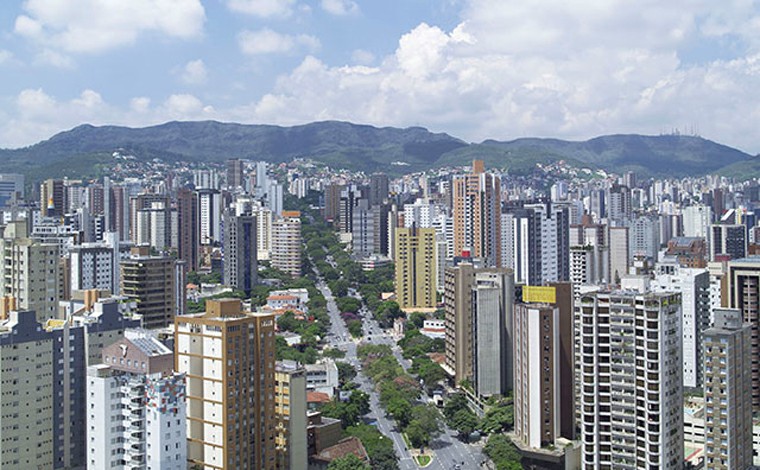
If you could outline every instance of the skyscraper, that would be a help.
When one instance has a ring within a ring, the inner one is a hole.
[[[190,271],[196,271],[199,266],[199,258],[198,253],[199,249],[198,210],[198,199],[197,194],[190,189],[186,188],[180,188],[177,193],[177,246],[178,258],[184,261],[186,268]]]
[[[205,314],[186,315],[175,318],[175,371],[187,374],[187,453],[189,466],[198,465],[224,470],[274,470],[276,461],[275,444],[275,358],[274,315],[243,313],[241,302],[236,299],[207,300]]]
[[[225,285],[244,291],[249,296],[258,279],[257,247],[256,238],[257,231],[256,224],[256,217],[249,215],[239,215],[225,214],[224,219],[223,281]]]
[[[753,468],[752,417],[752,365],[753,359],[751,343],[752,328],[743,322],[740,310],[718,309],[715,313],[715,322],[713,327],[704,331],[705,425],[705,469],[740,469],[744,470]]]
[[[128,330],[125,337],[103,349],[102,353],[103,363],[87,367],[87,458],[88,468],[135,467],[139,466],[169,470],[183,470],[187,469],[186,412],[186,396],[185,375],[173,372],[173,352],[150,334],[139,330]]]
[[[514,404],[515,436],[525,445],[535,449],[554,444],[560,433],[559,397],[560,393],[559,328],[559,308],[546,304],[530,304],[517,303],[514,310],[514,339],[513,343],[514,371]]]
[[[143,326],[147,328],[158,328],[165,327],[171,324],[175,315],[182,312],[178,312],[178,308],[184,304],[184,286],[183,279],[178,279],[178,273],[176,267],[177,262],[173,257],[159,255],[151,256],[147,247],[134,247],[129,258],[121,260],[121,292],[125,297],[137,300],[137,313],[142,316]]]
[[[39,321],[43,322],[52,318],[58,318],[59,284],[59,262],[60,254],[58,245],[50,243],[40,243],[28,237],[26,221],[15,221],[5,226],[0,243],[0,252],[3,258],[4,274],[0,279],[0,291],[2,295],[15,298],[19,309],[35,311]]]
[[[710,226],[710,239],[709,243],[710,251],[710,261],[718,261],[719,255],[728,255],[732,259],[739,259],[744,258],[747,254],[747,247],[748,243],[747,236],[747,227],[741,224],[717,224]]]
[[[48,216],[62,216],[66,211],[67,206],[66,201],[66,193],[63,180],[57,179],[48,179],[43,182],[40,187],[40,202],[41,214],[43,217]]]
[[[505,393],[506,388],[512,388],[512,314],[514,299],[514,281],[512,271],[508,269],[475,267],[470,261],[455,262],[455,266],[446,268],[444,281],[445,335],[445,368],[458,385],[464,379],[472,381],[475,391],[482,397]]]
[[[88,312],[85,316],[47,322],[37,322],[34,311],[11,311],[7,317],[0,313],[0,362],[3,368],[0,410],[2,414],[0,468],[21,469],[51,468],[58,469],[76,468],[86,463],[86,368],[90,357],[100,357],[100,349],[122,335],[124,328],[139,327],[139,322],[126,319],[120,314],[117,302],[99,303],[95,305],[94,312]]]
[[[728,285],[727,289],[728,297],[728,308],[737,309],[741,312],[743,322],[749,325],[751,329],[751,353],[753,358],[760,358],[760,256],[752,256],[745,258],[729,261],[728,266]],[[755,410],[760,409],[760,364],[755,360],[752,365],[751,375],[752,379],[752,402]]]
[[[638,468],[681,469],[683,465],[683,400],[679,294],[637,294],[627,290],[583,295],[575,308],[578,340],[576,368],[579,377],[582,454],[581,466],[584,470]]]
[[[398,305],[403,309],[428,308],[434,308],[436,304],[436,295],[435,230],[431,228],[400,228],[396,229],[395,250],[395,288]]]
[[[475,160],[473,164],[472,173],[454,178],[452,182],[453,189],[452,204],[452,214],[454,221],[454,252],[457,257],[464,251],[470,251],[472,256],[484,258],[488,266],[496,266],[501,259],[501,230],[500,179],[494,175],[485,172],[483,161]]]
[[[498,395],[506,395],[508,390],[512,389],[513,374],[511,345],[512,341],[514,296],[514,280],[511,270],[493,270],[475,270],[472,288],[472,338],[471,343],[473,347],[472,383],[476,394],[482,398]]]
[[[372,207],[382,204],[385,199],[388,198],[389,192],[389,180],[387,175],[383,173],[375,173],[370,176],[369,201],[369,205]]]
[[[546,282],[568,281],[570,274],[570,261],[569,238],[570,228],[567,208],[549,203],[527,204],[521,207],[508,208],[503,220],[511,225],[507,227],[501,227],[501,231],[508,230],[512,231],[510,252],[504,256],[503,263],[514,269],[516,282],[532,285],[540,285]]]
[[[308,467],[307,456],[308,449],[307,426],[306,370],[294,361],[276,362],[275,371],[275,406],[276,428],[277,434],[275,438],[276,464],[277,470],[287,470]]]
[[[205,189],[198,191],[198,205],[199,221],[198,225],[199,233],[199,241],[200,245],[211,245],[221,241],[221,235],[222,201],[221,194],[218,190]]]
[[[683,386],[689,388],[694,389],[702,387],[702,357],[703,331],[710,326],[710,285],[709,274],[706,269],[683,268],[677,267],[672,274],[657,274],[651,285],[653,292],[676,292],[681,294],[682,332]]]
[[[239,159],[228,159],[226,162],[226,166],[227,186],[232,189],[244,186],[243,169],[243,161]]]
[[[20,174],[0,174],[0,207],[3,207],[12,200],[23,200],[24,196],[24,176]]]
[[[272,225],[272,235],[271,266],[287,273],[294,277],[300,277],[302,264],[301,257],[302,245],[300,211],[283,211],[282,216],[276,219]]]

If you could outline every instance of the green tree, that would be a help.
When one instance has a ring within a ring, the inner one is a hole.
[[[381,434],[377,427],[364,424],[360,424],[346,428],[345,435],[359,438],[363,444],[370,458],[371,466],[373,470],[398,470],[398,458],[393,447],[392,440]]]
[[[490,408],[486,413],[481,424],[481,428],[484,432],[489,433],[505,432],[512,429],[514,420],[512,401],[506,400],[502,400],[496,405]]]
[[[433,405],[417,405],[412,408],[412,421],[409,423],[418,423],[425,431],[430,438],[434,438],[440,435],[441,431],[440,414],[438,410]]]
[[[467,399],[463,393],[457,393],[449,396],[444,406],[443,411],[444,416],[448,420],[452,419],[455,414],[459,411],[468,408]]]
[[[431,437],[420,423],[416,421],[413,421],[406,427],[405,432],[409,440],[412,447],[419,448],[423,448],[429,445]]]
[[[518,450],[504,434],[498,433],[490,436],[484,448],[484,452],[493,462],[498,470],[522,470],[521,457]]]
[[[352,380],[356,377],[357,373],[356,369],[350,364],[346,362],[335,362],[338,369],[338,373],[339,381],[341,387],[346,384]]]
[[[413,312],[408,316],[408,320],[410,324],[414,325],[415,328],[420,329],[424,326],[424,322],[427,318],[425,314],[418,312]]]
[[[345,324],[348,330],[352,337],[356,338],[360,338],[363,336],[362,323],[360,320],[350,320]]]
[[[363,462],[360,458],[353,454],[350,454],[343,457],[334,460],[328,465],[327,470],[370,470],[371,468],[367,463]]]
[[[401,429],[405,428],[409,423],[412,417],[412,406],[409,401],[405,400],[399,396],[397,396],[390,400],[386,407],[386,411],[391,415]]]
[[[479,422],[477,417],[470,409],[466,408],[460,410],[455,413],[451,420],[451,427],[459,432],[461,438],[469,439],[469,435],[473,433],[477,429]]]

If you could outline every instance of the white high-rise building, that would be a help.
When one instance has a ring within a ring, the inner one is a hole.
[[[273,218],[272,211],[266,207],[261,206],[253,208],[253,215],[255,215],[257,220],[257,260],[269,260],[270,258],[272,246],[272,224]]]
[[[585,470],[612,469],[649,469],[674,470],[683,468],[683,400],[681,344],[680,294],[640,294],[633,291],[614,291],[583,295],[575,307],[576,323],[576,369],[578,380],[582,458],[580,467]]]
[[[629,232],[630,238],[629,255],[632,260],[636,256],[644,256],[652,260],[656,260],[660,246],[659,219],[646,216],[640,216],[632,221]]]
[[[651,283],[652,292],[676,292],[681,294],[682,329],[683,386],[689,388],[697,388],[702,386],[702,332],[710,326],[710,283],[708,270],[702,269],[676,267],[675,272],[671,274],[657,274],[655,278]]]
[[[268,186],[266,199],[267,205],[275,216],[281,216],[283,209],[283,185],[271,179]]]
[[[630,251],[629,227],[609,227],[609,278],[608,282],[612,284],[619,284],[619,280],[628,273],[628,269],[631,263]]]
[[[201,245],[210,245],[221,241],[221,224],[222,214],[221,210],[222,204],[221,194],[217,191],[213,190],[203,190],[198,193],[199,215],[199,227],[200,235],[199,240]]]
[[[102,243],[86,243],[75,247],[70,250],[70,267],[71,271],[70,280],[70,287],[72,291],[93,289],[110,291],[113,295],[118,295],[120,290],[119,265],[120,256],[119,249],[118,233],[112,232],[106,234],[106,241]]]
[[[425,199],[418,199],[413,204],[404,204],[404,227],[411,227],[415,225],[420,228],[426,228],[433,227],[434,220],[438,218],[440,215],[445,214],[445,208],[441,205]]]
[[[699,205],[685,207],[682,212],[683,216],[683,228],[684,236],[689,237],[701,237],[707,239],[709,235],[709,228],[712,223],[712,210],[709,206]]]
[[[102,355],[103,363],[91,366],[87,370],[87,468],[100,469],[114,468],[156,470],[183,470],[187,468],[186,403],[185,374],[173,373],[173,352],[148,332],[127,330],[124,338],[103,349]]]

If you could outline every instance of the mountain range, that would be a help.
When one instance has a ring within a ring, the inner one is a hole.
[[[760,174],[760,158],[697,136],[669,135],[650,136],[638,135],[607,135],[584,141],[569,141],[556,139],[524,138],[508,141],[487,140],[480,143],[469,143],[444,133],[433,133],[421,127],[400,128],[378,127],[333,121],[319,122],[290,127],[255,125],[203,121],[199,122],[172,122],[144,128],[82,125],[25,148],[0,150],[3,172],[22,172],[36,180],[51,176],[95,176],[112,162],[112,152],[121,150],[144,160],[159,158],[167,161],[222,162],[231,157],[280,163],[302,156],[334,167],[369,172],[382,171],[394,175],[444,166],[466,165],[476,158],[485,160],[487,167],[505,169],[517,174],[531,171],[537,163],[549,163],[563,160],[575,166],[617,172],[634,171],[643,176],[696,176],[714,173],[747,178]]]

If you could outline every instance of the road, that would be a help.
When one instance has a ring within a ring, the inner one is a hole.
[[[477,469],[485,459],[479,446],[465,444],[456,438],[456,433],[443,424],[443,433],[430,444],[435,455],[433,461],[425,468],[431,470]],[[394,421],[386,417],[385,411],[379,403],[379,394],[374,388],[369,378],[360,371],[355,380],[361,390],[370,395],[370,412],[365,418],[371,421],[375,421],[380,432],[392,439],[396,452],[399,457],[399,469],[404,470],[414,470],[418,468],[412,458]],[[327,308],[331,322],[331,336],[328,343],[333,347],[337,347],[346,351],[345,361],[357,365],[359,361],[356,354],[357,344],[350,336],[340,315],[331,292],[325,283],[321,279],[316,285],[327,300]],[[379,324],[363,306],[362,312],[364,340],[377,344],[386,344],[392,347],[394,355],[405,370],[411,366],[411,362],[403,357],[400,349],[393,338],[380,328]],[[430,401],[429,397],[422,395],[426,400]]]

